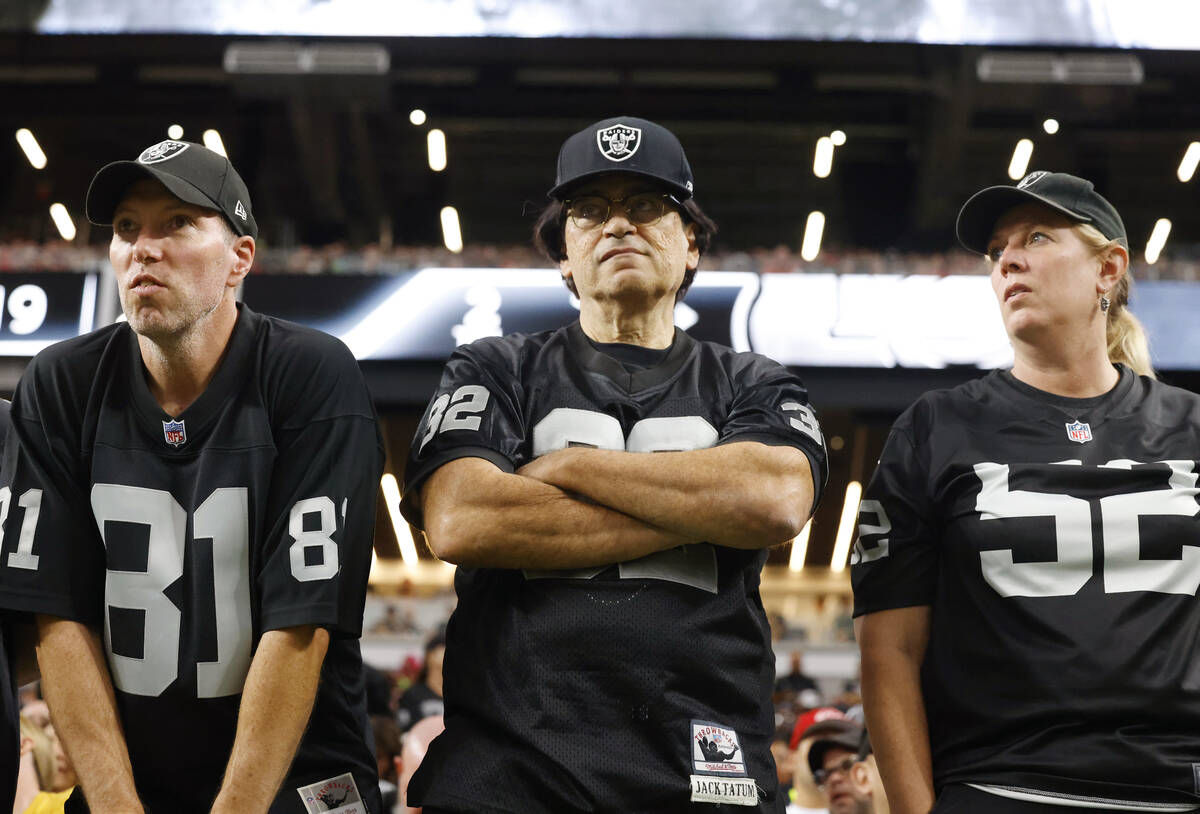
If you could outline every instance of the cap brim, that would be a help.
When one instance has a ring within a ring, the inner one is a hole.
[[[643,177],[668,190],[682,201],[693,197],[693,192],[683,187],[672,183],[655,174],[634,169],[626,169],[614,167],[580,175],[550,189],[547,194],[549,198],[561,201],[566,199],[565,193],[583,183],[602,176],[617,174],[624,175],[631,175]]]
[[[133,161],[118,161],[106,165],[94,176],[88,190],[85,202],[85,214],[92,224],[104,226],[111,225],[116,208],[131,185],[146,178],[156,179],[173,195],[187,203],[221,212],[218,204],[187,181],[153,167]]]
[[[861,738],[861,731],[857,732],[847,732],[820,738],[811,744],[807,757],[810,768],[813,772],[822,767],[826,753],[833,748],[840,748],[845,749],[857,755],[859,751]]]
[[[1013,207],[1030,202],[1037,202],[1050,208],[1077,222],[1091,222],[1090,218],[1075,213],[1055,202],[1027,190],[1011,186],[993,186],[980,191],[967,200],[959,212],[956,224],[956,232],[959,242],[970,251],[985,255],[995,224],[1003,214]]]

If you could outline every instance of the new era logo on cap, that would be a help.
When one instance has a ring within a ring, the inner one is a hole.
[[[621,123],[597,131],[597,141],[601,154],[607,159],[618,162],[626,160],[636,153],[641,143],[641,128],[633,127]]]
[[[234,212],[239,217],[244,221],[247,219],[247,213],[241,201],[239,199],[236,204]]]

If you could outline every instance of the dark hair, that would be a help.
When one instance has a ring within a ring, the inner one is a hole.
[[[439,647],[446,648],[446,636],[444,630],[440,629],[432,634],[427,640],[424,647],[424,657],[419,671],[413,683],[426,683],[429,669],[428,664],[428,655],[435,649]]]
[[[564,236],[567,206],[565,201],[551,200],[542,210],[533,226],[533,239],[535,247],[546,257],[556,264],[566,259]],[[682,201],[680,213],[685,225],[692,224],[694,228],[696,245],[701,257],[707,251],[717,230],[717,224],[699,206],[693,198]],[[676,301],[681,300],[693,282],[697,268],[686,269],[682,284],[676,294]],[[573,280],[565,278],[564,282],[573,295],[578,296],[578,292]]]

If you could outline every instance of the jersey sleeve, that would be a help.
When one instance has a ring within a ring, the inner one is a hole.
[[[90,500],[77,470],[83,464],[78,441],[82,417],[70,414],[66,407],[71,388],[58,381],[56,366],[36,358],[18,384],[11,411],[12,426],[7,436],[0,473],[0,522],[4,531],[0,549],[0,605],[11,610],[55,616],[94,625],[102,620],[105,565],[103,544],[90,509]]]
[[[858,535],[850,558],[855,616],[894,608],[931,605],[935,595],[939,561],[936,529],[932,529],[927,519],[934,516],[928,496],[932,475],[913,438],[911,425],[902,416],[890,433],[860,505],[858,517]]]
[[[382,443],[370,396],[354,358],[342,344],[330,339],[328,345],[301,349],[317,359],[293,360],[269,398],[277,450],[265,511],[263,549],[256,575],[260,626],[264,631],[311,624],[328,628],[331,633],[357,637],[360,633],[373,545],[376,501],[384,460]]]
[[[734,392],[733,403],[727,420],[720,429],[718,444],[740,441],[755,441],[770,445],[789,445],[799,449],[808,457],[814,488],[814,508],[818,503],[828,477],[828,464],[824,438],[816,414],[809,402],[807,389],[800,379],[781,365],[758,356],[753,363],[733,376]]]
[[[415,501],[409,499],[436,469],[455,458],[478,457],[489,461],[505,472],[514,472],[518,466],[526,438],[520,383],[513,357],[503,340],[484,340],[457,349],[446,365],[438,388],[422,418],[412,442],[405,472],[404,498],[400,506],[405,517],[416,526],[423,528],[423,521]]]

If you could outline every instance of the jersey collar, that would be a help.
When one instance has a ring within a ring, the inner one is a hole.
[[[186,421],[190,438],[196,438],[213,422],[229,395],[238,389],[248,373],[252,362],[254,339],[260,317],[242,304],[238,303],[238,317],[225,352],[210,382],[202,394],[179,416],[169,416],[153,397],[146,380],[147,374],[140,350],[136,333],[127,327],[129,354],[129,388],[135,408],[157,428],[160,421],[179,420]],[[162,433],[160,427],[154,432]]]
[[[646,369],[629,372],[615,359],[594,348],[583,331],[579,320],[566,327],[568,345],[572,355],[584,370],[604,376],[629,393],[641,391],[667,382],[677,373],[689,356],[696,343],[687,333],[676,327],[670,351],[660,364]]]

